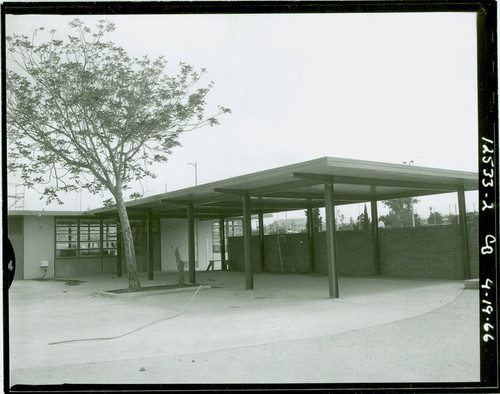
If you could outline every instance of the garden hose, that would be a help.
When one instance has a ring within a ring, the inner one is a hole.
[[[49,345],[53,345],[66,343],[77,342],[91,341],[106,340],[118,339],[148,327],[153,325],[159,322],[172,319],[182,315],[189,306],[196,295],[202,286],[200,285],[196,291],[180,312],[172,316],[162,318],[152,322],[133,330],[118,336],[110,337],[102,337],[79,339],[67,340],[63,341],[53,342],[49,343]]]

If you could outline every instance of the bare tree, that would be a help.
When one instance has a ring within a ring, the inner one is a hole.
[[[65,41],[56,39],[54,29],[44,42],[37,42],[44,28],[36,29],[31,37],[16,35],[7,37],[7,132],[9,148],[8,161],[9,171],[18,172],[27,187],[45,184],[42,194],[48,203],[54,200],[62,204],[58,193],[86,188],[93,194],[108,190],[113,197],[120,219],[129,278],[129,289],[134,290],[140,289],[132,234],[125,205],[124,191],[130,188],[130,182],[156,176],[147,168],[154,163],[166,162],[172,148],[179,145],[178,138],[180,134],[207,125],[217,125],[217,116],[231,111],[221,106],[215,116],[205,117],[206,97],[213,84],[197,87],[206,70],[195,71],[192,66],[181,63],[177,75],[169,76],[166,71],[166,62],[163,56],[151,61],[147,56],[133,59],[120,47],[109,41],[104,42],[104,36],[116,28],[110,21],[99,21],[93,31],[76,18],[70,24],[74,35],[69,35]]]

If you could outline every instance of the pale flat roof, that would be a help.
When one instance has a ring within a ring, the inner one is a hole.
[[[478,190],[478,173],[359,160],[330,157],[325,157],[313,160],[253,173],[130,201],[126,205],[131,214],[143,214],[149,208],[155,216],[168,217],[186,217],[187,205],[194,204],[195,217],[204,218],[216,218],[242,215],[242,196],[248,194],[251,199],[251,214],[279,212],[324,206],[324,183],[333,183],[335,204],[340,205],[372,201],[376,201],[415,196],[421,196],[461,191]],[[115,209],[99,208],[87,212],[87,214],[116,214]]]
[[[88,211],[62,211],[52,210],[48,211],[42,210],[8,210],[8,216],[36,216],[40,217],[45,216],[81,216],[88,215]]]

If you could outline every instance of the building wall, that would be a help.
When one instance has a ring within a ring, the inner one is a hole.
[[[177,271],[177,269],[174,252],[178,246],[181,259],[186,262],[185,269],[188,270],[188,223],[186,219],[161,219],[160,223],[161,229],[161,271]],[[195,255],[196,269],[206,269],[209,260],[213,258],[212,249],[212,235],[211,220],[200,221],[195,219]]]
[[[390,229],[380,229],[381,268],[383,276],[422,277],[459,279],[463,277],[460,234],[458,226],[429,226],[425,227]],[[64,277],[108,273],[116,273],[116,257],[80,258],[57,259],[57,269],[54,273],[54,216],[24,216],[23,269],[23,279],[59,276]],[[337,251],[338,271],[340,275],[374,275],[372,235],[370,231],[339,231],[337,235]],[[161,219],[161,246],[157,247],[159,238],[155,240],[156,257],[155,270],[160,268],[161,257],[161,271],[177,271],[174,250],[177,245],[182,259],[187,261],[187,219]],[[282,256],[283,272],[310,272],[308,237],[305,233],[285,235],[286,247]],[[202,221],[195,220],[195,225],[197,269],[204,270],[210,260],[218,256],[212,252],[212,225],[210,220]],[[269,235],[265,237],[266,272],[282,272],[277,245],[277,235]],[[244,270],[243,237],[230,237],[228,243],[228,258],[231,269]],[[468,226],[472,277],[477,279],[479,272],[479,258],[478,225],[472,224]],[[315,233],[315,256],[316,272],[326,274],[326,232]],[[259,242],[257,236],[252,236],[252,259],[254,272],[260,272]],[[43,259],[50,262],[46,273],[39,265]],[[144,256],[137,256],[139,267],[142,263]],[[123,274],[126,274],[125,258],[122,263]]]
[[[74,258],[61,258],[55,259],[55,240],[54,227],[55,223],[54,216],[24,216],[24,266],[23,268],[24,272],[23,279],[33,279],[45,277],[69,277],[107,273],[115,273],[117,265],[116,257]],[[45,269],[41,268],[40,262],[44,260],[48,261],[49,265],[45,274]]]
[[[197,249],[198,253],[197,256],[198,264],[197,269],[205,269],[208,267],[209,261],[213,259],[214,255],[212,251],[212,224],[211,220],[201,220],[196,223],[197,228],[198,232],[197,237]]]
[[[54,226],[54,216],[24,216],[24,279],[33,279],[45,277],[54,277],[54,255],[55,251]],[[44,268],[41,269],[40,262],[44,260],[49,261],[49,266],[46,273]]]
[[[99,256],[85,257],[55,257],[55,267],[54,276],[63,278],[92,275],[112,274],[117,272],[117,265],[118,261],[116,256]],[[59,216],[56,219],[65,217]]]
[[[379,229],[382,276],[405,277],[418,277],[452,279],[463,279],[462,251],[459,228],[455,226],[429,226],[425,227],[390,229]],[[339,275],[375,275],[372,236],[371,231],[339,231],[337,235],[337,265]],[[306,234],[286,234],[285,238],[294,262],[295,272],[310,272],[309,263],[309,246]],[[231,237],[228,242],[228,257],[231,269],[244,270],[243,237]],[[265,236],[266,258],[266,272],[281,272],[281,267],[277,253],[277,235]],[[315,233],[315,264],[317,273],[327,274],[326,255],[326,232]],[[478,226],[470,225],[469,230],[469,238],[472,278],[478,278]],[[258,237],[253,236],[252,241],[252,262],[254,272],[260,272]],[[284,272],[291,272],[291,265],[284,263]]]
[[[117,272],[117,257],[105,257],[103,258],[102,259],[102,273],[105,274],[116,274]]]
[[[156,232],[152,234],[153,240],[153,267],[154,271],[161,271],[161,235],[159,232],[160,229],[158,227],[158,232]]]
[[[80,258],[76,257],[74,258],[69,258],[57,259],[55,275],[57,277],[70,277],[92,275],[101,274],[101,257],[87,258]]]
[[[147,261],[143,255],[136,255],[136,259],[137,271],[140,272],[147,272]],[[124,252],[122,252],[121,263],[122,275],[126,275],[128,271],[127,266],[126,260]],[[117,269],[115,268],[114,270],[109,273],[117,273]],[[111,269],[108,263],[107,265],[107,269],[111,270]]]
[[[82,258],[73,258],[57,259],[55,275],[57,277],[69,277],[104,274],[113,274],[117,272],[117,257],[104,257]]]
[[[21,245],[22,250],[17,253],[24,264],[15,270],[24,274],[19,279],[31,279],[44,277],[69,277],[99,274],[112,274],[117,273],[117,257],[69,258],[58,258],[55,262],[55,251],[54,216],[22,216],[24,228],[23,232],[17,235],[21,240],[15,245]],[[182,260],[187,261],[187,219],[161,219],[160,224],[161,233],[153,233],[153,258],[155,270],[177,271],[174,253],[174,249],[178,245]],[[195,220],[195,247],[196,269],[205,270],[211,259],[219,257],[212,253],[212,222],[208,220],[201,221]],[[148,271],[148,266],[146,257],[138,254],[136,258],[139,271]],[[39,266],[42,260],[50,261],[47,273]],[[126,276],[127,270],[124,256],[122,256],[122,274]]]
[[[180,256],[182,260],[187,261],[188,255],[188,243],[187,230],[188,232],[187,220],[183,219],[161,219],[160,223],[161,229],[161,271],[175,271],[177,270],[174,252],[176,247],[178,247]]]

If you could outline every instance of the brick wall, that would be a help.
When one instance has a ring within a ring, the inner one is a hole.
[[[479,278],[479,227],[478,223],[468,224],[468,230],[469,250],[470,256],[471,274],[471,278]]]
[[[308,235],[304,233],[300,233],[296,234],[289,234],[279,237],[284,237],[280,239],[281,250],[281,262],[278,249],[278,235],[269,235],[264,237],[265,241],[266,272],[282,272],[281,263],[283,263],[283,272],[310,272]]]
[[[337,267],[339,275],[375,275],[373,260],[373,246],[372,235],[370,231],[339,231],[337,234]],[[317,273],[328,273],[326,261],[327,257],[326,232],[315,233],[315,260]]]
[[[244,269],[244,248],[243,237],[229,237],[227,249],[229,265],[230,265],[230,270],[243,271]],[[253,272],[259,272],[260,268],[258,244],[258,236],[252,236],[251,239],[252,264]]]
[[[462,256],[459,227],[455,226],[430,226],[426,227],[383,229],[379,230],[382,276],[459,279],[463,278]],[[339,231],[337,235],[337,262],[339,275],[374,275],[372,231]],[[310,272],[309,259],[309,246],[307,234],[285,234],[288,256],[283,256],[283,267],[285,272]],[[265,236],[266,272],[282,272],[277,249],[277,235]],[[228,239],[228,255],[232,269],[244,270],[243,237],[233,237]],[[315,264],[317,273],[327,274],[326,255],[326,232],[315,233]],[[472,278],[478,277],[478,224],[469,226],[469,243]],[[260,272],[259,245],[257,236],[252,236],[252,262],[254,272]]]
[[[381,259],[381,272],[383,276],[402,276],[459,279],[463,277],[462,258],[462,251],[460,245],[460,234],[457,226],[432,226],[428,227],[400,228],[379,230]]]
[[[379,232],[380,236],[381,262],[382,275],[389,276],[402,276],[459,279],[463,278],[462,250],[459,226],[430,226],[425,227],[390,229],[384,229]],[[478,225],[470,225],[468,229],[471,272],[472,278],[477,278],[479,272],[478,255]]]
[[[265,243],[265,272],[282,272],[281,263],[283,261],[283,272],[310,272],[308,235],[304,233],[288,234],[284,236],[286,247],[282,247],[282,259],[279,258],[277,235],[268,235],[264,237]],[[374,275],[371,232],[367,231],[358,231],[354,232],[337,232],[338,241],[339,275]],[[244,270],[244,258],[243,237],[230,237],[228,241],[228,256],[232,268],[238,270]],[[326,233],[315,233],[315,254],[316,272],[327,274],[326,257]],[[251,246],[252,262],[254,272],[261,272],[260,263],[258,237],[252,236]],[[284,241],[280,241],[282,246]]]

